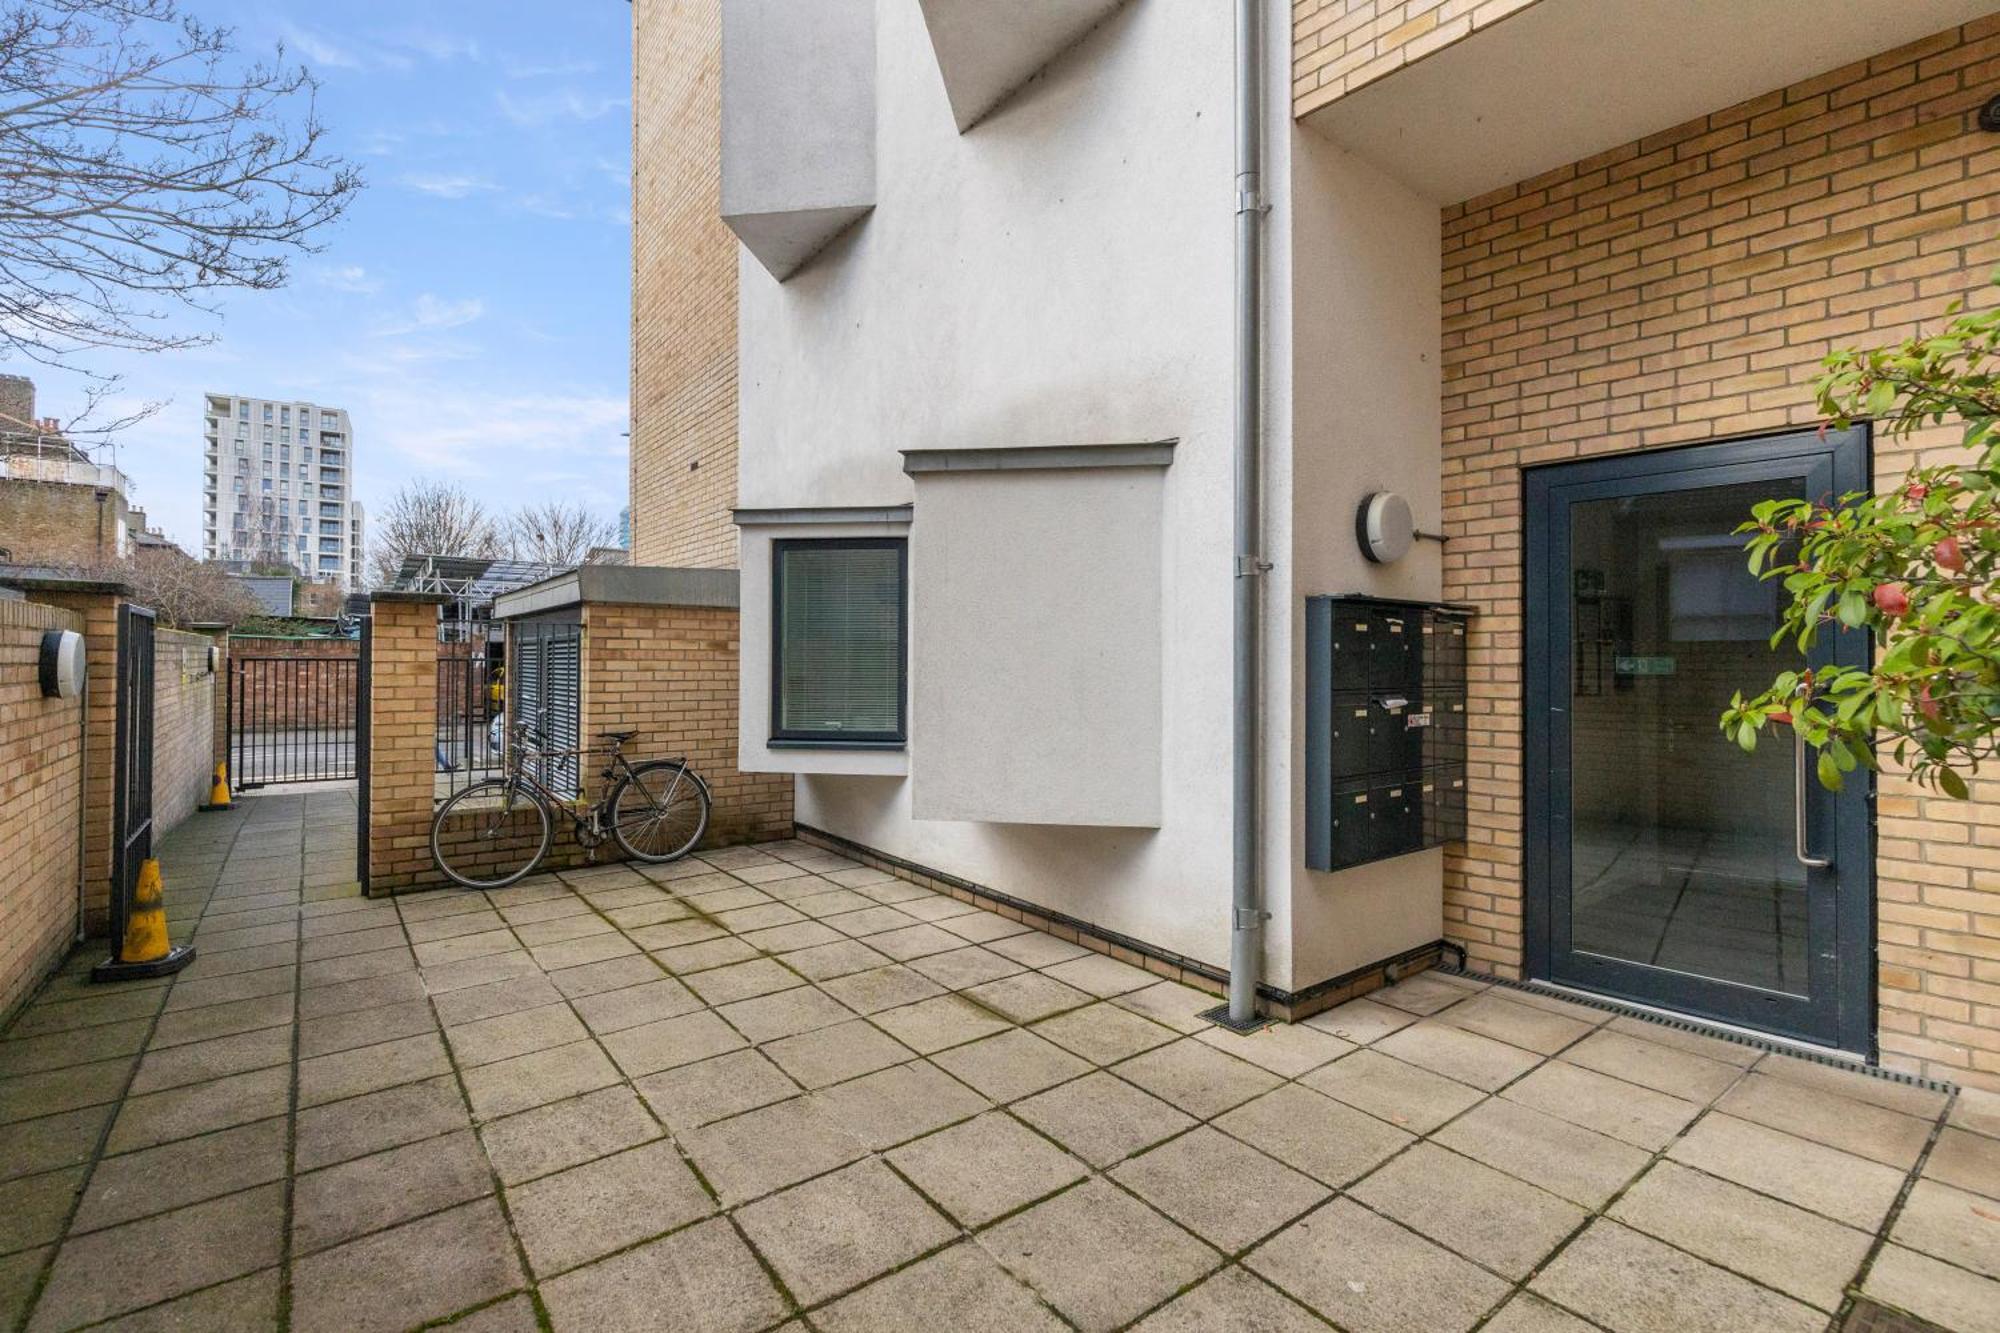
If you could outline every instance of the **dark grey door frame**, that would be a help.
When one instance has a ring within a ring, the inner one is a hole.
[[[1869,488],[1869,441],[1866,426],[1839,432],[1797,432],[1661,451],[1622,454],[1528,470],[1523,475],[1526,538],[1524,552],[1524,944],[1529,977],[1584,986],[1624,998],[1876,1057],[1873,775],[1856,773],[1838,797],[1808,781],[1810,846],[1832,850],[1833,867],[1809,873],[1810,994],[1806,1000],[1656,969],[1592,959],[1587,966],[1567,950],[1567,913],[1555,911],[1558,895],[1567,906],[1569,797],[1567,753],[1568,716],[1560,710],[1572,673],[1568,505],[1580,500],[1661,493],[1741,482],[1806,477],[1810,495],[1827,499]],[[1865,633],[1823,635],[1812,660],[1866,666],[1871,646]]]

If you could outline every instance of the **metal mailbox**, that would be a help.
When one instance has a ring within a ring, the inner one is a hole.
[[[1306,863],[1310,869],[1336,870],[1417,851],[1464,838],[1467,810],[1465,777],[1468,739],[1467,609],[1362,597],[1312,597],[1306,603]]]

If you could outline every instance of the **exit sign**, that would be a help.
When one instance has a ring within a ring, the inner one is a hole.
[[[1676,660],[1673,656],[1619,656],[1614,659],[1614,672],[1623,676],[1638,676],[1663,677],[1675,674]]]

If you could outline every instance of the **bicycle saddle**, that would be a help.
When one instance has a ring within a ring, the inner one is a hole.
[[[600,733],[601,738],[618,743],[622,743],[629,740],[639,734],[638,729],[619,731],[608,731]]]

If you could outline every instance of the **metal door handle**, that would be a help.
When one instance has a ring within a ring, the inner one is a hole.
[[[1807,849],[1806,776],[1806,747],[1802,738],[1795,735],[1795,786],[1794,799],[1795,821],[1795,856],[1799,864],[1810,870],[1825,869],[1833,865],[1832,859],[1810,856]]]

